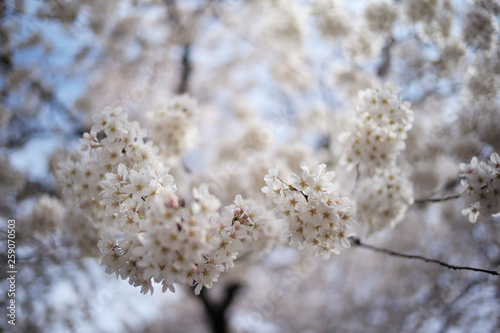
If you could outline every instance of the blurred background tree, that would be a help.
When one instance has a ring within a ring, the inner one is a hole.
[[[406,205],[401,224],[369,235],[364,232],[361,218],[358,235],[367,243],[407,254],[416,254],[454,264],[498,271],[500,267],[500,223],[498,217],[482,214],[480,221],[471,224],[460,212],[468,206],[459,177],[459,163],[469,163],[473,156],[486,161],[492,152],[500,152],[500,118],[498,93],[500,69],[498,23],[500,4],[497,0],[456,1],[448,0],[299,1],[267,0],[62,1],[0,0],[0,137],[2,169],[0,173],[0,208],[3,231],[9,218],[16,218],[18,315],[15,328],[2,321],[0,328],[15,332],[363,332],[494,332],[500,330],[500,281],[497,276],[462,270],[450,270],[433,264],[389,256],[355,246],[325,261],[279,244],[263,256],[242,255],[213,287],[195,296],[191,288],[177,288],[176,293],[142,295],[125,282],[103,273],[96,242],[91,255],[80,249],[94,239],[96,231],[74,224],[78,204],[68,205],[54,176],[58,163],[74,152],[83,134],[92,128],[92,115],[107,106],[123,108],[132,120],[138,120],[151,134],[162,133],[162,123],[146,114],[165,105],[177,94],[190,93],[199,103],[191,123],[193,134],[180,151],[169,155],[168,144],[163,152],[182,196],[198,184],[205,182],[224,205],[230,205],[236,194],[259,201],[265,209],[265,196],[260,192],[267,169],[277,166],[284,172],[297,172],[300,161],[319,160],[336,172],[341,188],[360,202],[360,185],[368,178],[360,164],[350,171],[342,161],[348,147],[338,138],[354,121],[358,92],[368,88],[381,89],[388,80],[401,87],[400,97],[411,104],[415,120],[397,162],[411,186],[415,203]],[[2,268],[2,287],[7,286],[6,271]],[[273,223],[272,210],[266,209],[267,218]],[[358,215],[374,215],[370,210]]]

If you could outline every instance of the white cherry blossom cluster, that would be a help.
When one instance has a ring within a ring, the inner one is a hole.
[[[392,29],[394,24],[397,19],[397,7],[389,1],[385,0],[371,0],[364,9],[363,18],[359,23],[349,22],[349,35],[343,43],[343,49],[346,57],[355,61],[361,63],[367,60],[372,60],[377,58],[383,49],[384,45],[388,39],[392,38]]]
[[[413,204],[413,191],[412,184],[405,178],[400,175],[400,170],[396,166],[389,169],[378,172],[370,178],[364,178],[357,188],[356,206],[357,218],[363,222],[363,226],[365,231],[368,235],[380,230],[397,225],[403,218],[409,205]]]
[[[416,23],[416,31],[421,39],[425,41],[440,44],[452,37],[453,33],[457,9],[455,4],[453,1],[445,0],[423,0],[417,1],[409,0],[402,1],[402,8],[406,15],[408,23]]]
[[[405,141],[407,137],[407,131],[411,129],[413,120],[413,113],[408,102],[402,102],[397,96],[398,89],[389,82],[381,89],[369,89],[359,92],[359,101],[357,106],[355,123],[349,131],[342,134],[340,140],[347,150],[343,160],[350,168],[359,163],[372,173],[377,169],[383,169],[393,164],[396,158],[405,147]]]
[[[102,254],[96,245],[101,238],[101,234],[104,229],[104,223],[105,211],[99,208],[92,208],[88,207],[84,209],[75,208],[73,204],[78,203],[77,199],[72,196],[65,198],[66,213],[62,227],[67,230],[72,237],[75,246],[85,257],[100,258]]]
[[[336,0],[314,0],[310,2],[310,13],[323,36],[333,38],[342,37],[348,34],[350,29],[347,12],[342,8],[342,4]]]
[[[265,221],[262,217],[262,210],[256,208],[251,200],[243,200],[242,195],[237,195],[233,205],[228,206],[217,216],[213,219],[215,227],[210,238],[215,247],[204,255],[204,263],[198,266],[196,272],[190,276],[193,280],[195,286],[195,293],[198,294],[203,286],[210,288],[213,282],[217,281],[220,273],[230,268],[234,267],[234,260],[242,253],[257,252],[261,253],[268,250],[270,244],[265,242],[266,234]],[[263,247],[256,246],[261,240],[260,244],[268,245]]]
[[[58,182],[61,186],[67,207],[72,206],[72,211],[67,217],[65,223],[83,254],[98,255],[97,244],[102,233],[111,231],[117,239],[124,237],[126,231],[130,237],[134,232],[136,237],[145,223],[144,215],[154,198],[167,193],[174,198],[175,187],[172,177],[162,170],[168,170],[157,157],[158,148],[154,147],[151,142],[144,142],[146,133],[137,122],[129,122],[126,114],[119,108],[106,108],[101,112],[93,115],[94,125],[89,133],[85,133],[82,140],[82,152],[73,160],[69,159],[61,164],[57,174]],[[91,232],[81,233],[85,230],[92,230]],[[74,209],[75,202],[78,208]]]
[[[335,172],[325,172],[326,165],[316,162],[310,165],[303,162],[299,165],[303,171],[301,177],[292,173],[290,182],[286,182],[280,176],[277,168],[269,170],[268,174],[264,178],[266,185],[262,190],[274,208],[276,218],[284,219],[291,239],[290,243],[300,249],[305,249],[327,260],[333,252],[339,255],[341,246],[346,248],[350,247],[349,237],[354,235],[352,228],[356,223],[353,217],[353,206],[349,198],[342,194],[338,189],[338,185],[333,182]]]
[[[405,0],[401,2],[403,3],[406,14],[411,21],[414,22],[425,21],[423,22],[429,23],[433,19],[434,19],[437,14],[437,10],[439,9],[439,0],[425,0],[419,1]]]
[[[143,293],[154,292],[152,282],[161,283],[165,292],[168,288],[174,292],[174,282],[195,286],[198,294],[203,286],[211,287],[221,272],[231,267],[244,243],[258,239],[263,223],[258,211],[240,197],[236,198],[235,205],[230,206],[219,215],[220,201],[209,193],[206,184],[192,190],[192,198],[186,200],[178,198],[173,177],[168,174],[168,168],[162,161],[157,148],[151,141],[145,142],[146,133],[137,122],[129,122],[121,109],[107,108],[102,112],[93,116],[95,124],[82,140],[83,152],[77,161],[69,160],[62,164],[57,174],[69,205],[79,204],[79,209],[67,223],[78,225],[90,223],[101,240],[94,240],[92,247],[100,249],[102,261],[107,273],[114,273],[135,286],[140,286]],[[77,234],[80,228],[69,226]]]
[[[81,141],[81,151],[75,156],[61,163],[56,173],[58,184],[61,188],[66,207],[72,207],[65,219],[65,224],[70,232],[74,237],[75,243],[83,254],[94,256],[100,256],[96,245],[99,239],[99,235],[105,226],[112,224],[114,217],[106,213],[106,206],[100,194],[103,189],[100,184],[107,172],[117,172],[117,168],[120,163],[135,165],[140,169],[141,161],[145,161],[154,154],[152,145],[146,145],[143,140],[145,133],[139,126],[137,122],[132,123],[127,121],[127,116],[121,109],[105,108],[101,113],[93,115],[94,125],[89,133],[85,133]]]
[[[150,128],[149,133],[152,139],[158,146],[161,154],[167,157],[169,163],[175,163],[182,154],[187,150],[194,147],[196,142],[197,128],[194,121],[194,116],[196,112],[198,105],[195,99],[186,94],[175,96],[168,100],[166,104],[158,108],[148,112],[148,117],[150,121]]]
[[[367,5],[365,9],[363,14],[368,28],[374,32],[386,33],[390,33],[392,29],[394,22],[398,19],[397,7],[394,3],[388,0],[371,0]]]
[[[489,49],[494,41],[495,40],[495,36],[498,30],[498,24],[494,15],[488,10],[481,7],[480,5],[475,4],[468,7],[464,20],[463,36],[466,43],[471,46],[480,49]]]
[[[145,228],[147,220],[145,217],[153,202],[158,198],[162,201],[176,207],[178,200],[174,193],[176,188],[173,182],[173,177],[168,174],[168,168],[164,167],[158,163],[156,170],[152,165],[148,165],[139,169],[134,165],[130,167],[123,163],[119,163],[115,172],[107,172],[104,179],[100,184],[103,190],[100,194],[106,209],[107,215],[113,216],[113,224],[124,228],[128,231],[137,233]]]
[[[462,162],[459,166],[461,172],[460,176],[462,177],[461,183],[468,195],[467,200],[471,206],[462,210],[462,215],[468,215],[470,223],[475,223],[481,214],[488,215],[496,214],[500,212],[500,156],[496,153],[492,153],[488,162],[480,161],[475,155],[468,164]]]
[[[307,14],[302,6],[294,2],[280,0],[269,2],[262,2],[263,6],[263,12],[267,22],[260,29],[260,37],[264,43],[272,49],[287,51],[300,49],[307,30],[306,19],[307,21]]]
[[[41,235],[48,235],[53,234],[59,231],[65,216],[66,210],[62,202],[57,198],[43,193],[36,201],[32,211],[25,219],[30,230]]]
[[[237,197],[234,204],[228,207],[219,215],[220,201],[208,193],[208,186],[203,185],[193,190],[193,199],[189,205],[178,205],[171,197],[164,200],[155,200],[144,217],[143,228],[135,234],[131,232],[124,233],[123,239],[119,241],[108,232],[99,243],[107,273],[114,273],[124,279],[128,279],[133,286],[140,286],[143,293],[153,292],[152,282],[161,283],[163,292],[167,290],[175,291],[174,283],[188,284],[195,287],[195,293],[199,294],[203,286],[210,288],[218,279],[220,273],[234,266],[233,262],[243,248],[243,242],[247,241],[255,229],[258,219],[253,210],[244,206],[241,197]]]

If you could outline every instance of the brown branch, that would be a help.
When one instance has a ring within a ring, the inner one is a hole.
[[[441,198],[435,198],[419,199],[414,201],[415,204],[421,204],[429,202],[433,203],[438,202],[444,202],[450,200],[459,198],[461,195],[462,194],[457,194],[452,196]]]
[[[177,90],[177,94],[183,94],[188,92],[190,75],[192,71],[191,54],[191,43],[188,41],[186,41],[183,46],[183,51],[181,60],[181,64],[182,68],[181,73],[179,84]],[[182,23],[177,5],[177,0],[164,0],[167,7],[168,18],[170,23],[175,31],[179,34],[185,34],[188,30],[188,25]]]
[[[191,58],[191,44],[187,43],[185,43],[183,49],[183,53],[181,62],[182,66],[181,78],[177,91],[180,94],[186,93],[188,92],[189,82],[190,75],[192,71]]]
[[[48,103],[52,103],[54,104],[67,115],[73,119],[74,120],[74,116],[70,109],[59,99],[58,99],[53,91],[48,89],[45,87],[43,85],[40,81],[36,80],[31,80],[30,84],[33,89],[37,91],[38,91],[40,98]]]
[[[377,75],[380,77],[385,77],[390,68],[391,62],[391,50],[395,43],[395,40],[392,36],[382,50],[383,60],[382,62],[377,69]]]
[[[353,237],[351,244],[354,246],[365,248],[373,251],[390,255],[402,258],[420,260],[426,262],[438,264],[449,269],[456,270],[467,270],[486,273],[491,275],[500,276],[500,273],[495,271],[478,268],[463,266],[457,266],[449,264],[439,260],[434,259],[430,259],[419,255],[412,255],[404,254],[390,250],[362,243],[359,238]]]

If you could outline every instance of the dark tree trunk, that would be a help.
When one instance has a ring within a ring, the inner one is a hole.
[[[242,287],[237,284],[231,284],[225,288],[224,299],[220,302],[215,302],[208,297],[206,289],[202,289],[202,290],[199,296],[203,303],[205,311],[210,323],[212,333],[225,333],[229,332],[227,314],[227,310],[232,303],[234,299],[236,292]]]

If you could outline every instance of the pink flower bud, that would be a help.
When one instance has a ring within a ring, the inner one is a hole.
[[[179,201],[177,196],[175,195],[174,195],[170,197],[168,201],[164,203],[165,207],[179,208]]]
[[[87,201],[81,202],[79,206],[80,209],[85,209],[89,206],[90,206],[91,203],[88,199]]]

